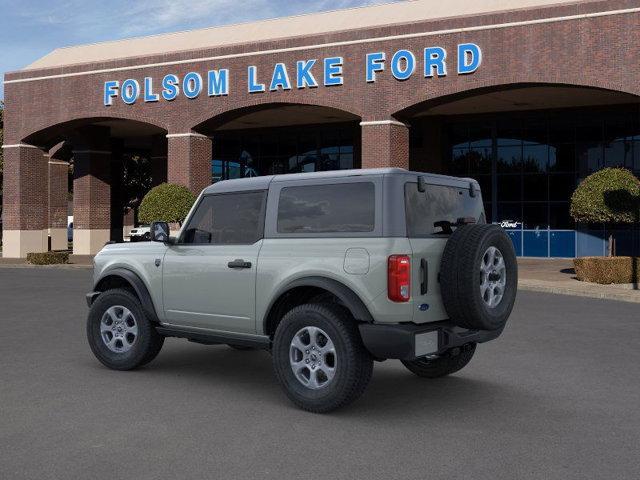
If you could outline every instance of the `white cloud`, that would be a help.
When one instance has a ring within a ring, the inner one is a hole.
[[[381,3],[389,0],[322,0],[311,2],[304,1],[294,2],[283,0],[139,0],[112,0],[108,2],[102,2],[83,0],[68,0],[63,2],[48,2],[43,5],[21,5],[16,7],[16,12],[25,22],[36,23],[52,28],[60,28],[69,29],[69,36],[80,41],[91,41],[106,39],[113,39],[171,31],[199,28],[291,15]]]

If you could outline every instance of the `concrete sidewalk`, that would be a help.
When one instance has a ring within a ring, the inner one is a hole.
[[[0,267],[23,268],[93,268],[93,255],[75,255],[71,254],[69,257],[69,263],[65,264],[41,265],[33,265],[29,263],[23,258],[20,259],[16,258],[2,258],[0,255]]]
[[[603,285],[578,281],[575,277],[572,259],[556,259],[518,258],[519,268],[519,289],[549,293],[562,294],[622,301],[640,303],[640,287],[633,284],[613,285]]]

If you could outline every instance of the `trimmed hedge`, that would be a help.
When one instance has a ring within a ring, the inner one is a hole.
[[[640,257],[582,257],[574,259],[574,266],[578,280],[602,284],[624,284],[640,282]]]
[[[27,253],[27,262],[34,265],[44,265],[63,264],[67,264],[69,259],[69,252],[49,251],[51,252],[35,253]]]
[[[143,199],[140,205],[138,216],[140,222],[148,224],[154,221],[164,221],[168,223],[177,223],[181,224],[184,220],[195,201],[196,197],[191,191],[182,185],[170,184],[165,183],[155,187],[148,192]]]
[[[637,221],[640,207],[640,180],[633,175],[629,170],[622,168],[606,168],[590,175],[580,183],[571,198],[571,215],[575,221],[589,223],[633,223]]]

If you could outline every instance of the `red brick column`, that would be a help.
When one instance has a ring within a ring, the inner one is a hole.
[[[152,139],[151,157],[150,155],[152,178],[152,187],[167,182],[167,138],[163,135],[156,135]]]
[[[112,152],[110,134],[110,129],[106,127],[89,126],[80,128],[73,132],[70,140],[73,146],[73,158],[74,166],[73,187],[74,191],[73,200],[74,227],[73,234],[73,253],[77,255],[92,255],[98,252],[111,237],[111,174]]]
[[[73,154],[74,164],[74,187],[73,208],[74,216],[73,253],[77,255],[91,255],[96,253],[110,240],[111,232],[111,151],[105,150],[74,150]]]
[[[48,248],[47,235],[48,211],[48,155],[38,147],[24,144],[3,146],[4,161],[3,184],[3,242],[2,257],[7,258],[24,258],[29,253],[47,252]]]
[[[48,162],[48,179],[49,217],[48,222],[49,234],[51,241],[51,250],[64,250],[68,249],[67,234],[68,173],[69,169],[69,163],[51,157]]]
[[[360,123],[362,135],[362,168],[398,167],[408,169],[409,167],[409,131],[408,126],[395,120],[384,120],[382,121],[364,121]]]
[[[195,133],[185,133],[183,134],[171,134],[167,135],[168,143],[168,182],[183,185],[187,187],[196,195],[200,193],[203,189],[211,184],[211,175],[212,141],[209,137]]]

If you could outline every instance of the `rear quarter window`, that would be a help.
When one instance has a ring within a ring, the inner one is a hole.
[[[478,223],[485,223],[485,219],[482,199],[479,192],[475,197],[471,197],[469,189],[449,186],[427,184],[424,192],[419,192],[417,183],[406,183],[405,188],[405,205],[407,225],[407,233],[409,237],[421,237],[445,234],[442,227],[435,226],[439,222],[449,222],[452,226],[461,218],[473,217]]]
[[[375,225],[375,185],[370,182],[351,182],[347,183],[297,186],[286,187],[281,190],[278,204],[277,225],[277,232],[286,234],[372,232]]]

